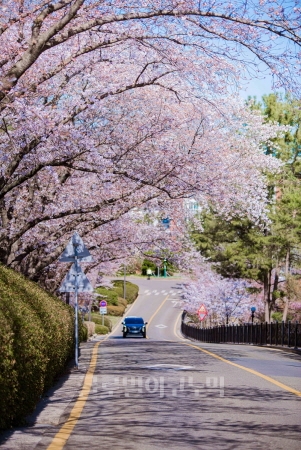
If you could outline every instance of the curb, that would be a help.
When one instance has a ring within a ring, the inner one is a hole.
[[[219,346],[225,345],[246,346],[262,348],[263,349],[278,350],[289,353],[293,353],[296,354],[301,355],[301,349],[297,348],[298,349],[286,347],[273,346],[267,345],[249,344],[225,342],[221,343],[205,342],[196,340],[187,336],[185,336],[181,331],[181,336],[186,339],[187,339],[192,342],[203,344],[213,344]]]

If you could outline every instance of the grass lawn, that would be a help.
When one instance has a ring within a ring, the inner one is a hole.
[[[112,328],[114,329],[116,325],[121,319],[121,317],[119,316],[105,315],[105,317],[106,317],[110,320],[112,324]]]

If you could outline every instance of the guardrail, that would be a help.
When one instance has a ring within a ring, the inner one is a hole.
[[[301,346],[301,326],[298,322],[266,323],[254,324],[250,323],[242,325],[225,325],[207,328],[201,328],[184,323],[182,316],[181,330],[183,335],[187,337],[201,342],[218,343],[252,344],[262,346],[266,345],[275,346],[292,347],[296,349]]]

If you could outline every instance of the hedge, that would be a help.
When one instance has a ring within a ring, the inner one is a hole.
[[[138,295],[139,291],[139,287],[137,285],[130,282],[126,281],[126,297],[127,303],[133,303],[136,299]],[[124,296],[124,281],[122,280],[114,280],[113,282],[114,290],[118,295],[118,296],[123,298]]]
[[[32,412],[44,391],[52,385],[55,379],[63,370],[67,362],[74,355],[74,310],[59,299],[47,293],[35,283],[31,282],[12,270],[0,265],[0,429],[24,423],[24,418]],[[81,320],[79,320],[79,334],[82,339],[84,332]]]
[[[99,298],[106,300],[108,304],[117,306],[118,304],[118,296],[117,291],[116,293],[114,288],[114,290],[109,288],[102,287],[98,287],[96,290],[97,293],[102,295],[103,297]]]
[[[102,317],[103,316],[98,313],[92,313],[91,315],[91,319],[95,324],[99,324],[102,325],[102,321],[103,321]],[[105,316],[104,317],[104,324],[111,332],[112,325],[109,319]],[[87,321],[89,316],[88,317],[88,313],[85,317],[86,322]]]
[[[109,332],[109,328],[105,326],[97,324],[95,326],[95,333],[100,334],[107,334]]]
[[[120,304],[121,305],[116,306],[112,305],[108,305],[107,308],[107,312],[109,315],[116,316],[121,316],[123,315],[125,310],[125,306]]]

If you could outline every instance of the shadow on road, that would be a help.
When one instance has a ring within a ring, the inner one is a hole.
[[[124,339],[118,336],[101,343],[99,350],[97,367],[94,374],[93,385],[81,416],[64,449],[115,450],[155,450],[164,448],[173,450],[194,449],[274,449],[300,450],[299,438],[301,433],[300,416],[300,403],[297,397],[259,378],[178,342],[155,341],[136,337]],[[75,392],[64,384],[72,374],[68,374],[67,378],[62,379],[53,393],[45,403],[39,406],[45,415],[50,406],[59,406],[67,399],[72,399]],[[37,447],[25,447],[40,450],[46,449],[51,439],[59,429],[58,424],[43,424],[40,429],[28,427],[22,429],[23,435],[42,433],[42,438]],[[225,350],[228,357],[238,357],[242,355],[241,348],[231,353],[229,348]],[[66,420],[73,403],[60,415],[61,419]]]

